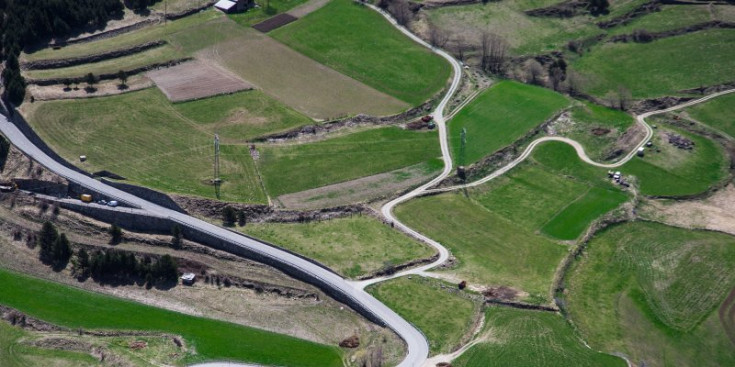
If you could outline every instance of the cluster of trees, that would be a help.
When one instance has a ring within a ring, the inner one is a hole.
[[[37,244],[40,248],[39,257],[42,262],[49,265],[58,270],[63,269],[67,264],[72,254],[72,250],[68,239],[64,233],[59,234],[58,230],[56,228],[52,223],[47,221],[43,225],[41,230],[37,238]]]
[[[247,217],[245,211],[241,210],[237,210],[229,206],[224,208],[222,212],[223,218],[223,224],[227,226],[234,226],[236,222],[240,226],[245,226],[247,221]]]
[[[103,28],[109,20],[122,16],[124,7],[120,0],[0,0],[0,58],[0,62],[5,61],[5,68],[1,75],[3,84],[5,88],[4,97],[17,105],[21,104],[25,95],[26,83],[20,72],[18,60],[21,51],[27,46],[54,38],[69,36],[74,31],[91,27],[96,28]],[[125,0],[126,5],[132,9],[140,10],[161,0]]]
[[[175,259],[168,255],[164,255],[155,260],[148,256],[143,257],[140,261],[133,253],[127,253],[111,249],[105,250],[97,250],[91,255],[83,248],[78,251],[74,265],[74,272],[79,278],[84,279],[91,276],[97,282],[123,282],[144,281],[148,288],[159,282],[168,284],[177,282],[178,276],[178,265]]]
[[[161,1],[162,0],[125,0],[125,5],[130,9],[132,9],[136,11],[141,11],[154,4]]]
[[[589,11],[592,15],[600,15],[609,13],[609,8],[610,4],[608,0],[587,0],[587,7]]]

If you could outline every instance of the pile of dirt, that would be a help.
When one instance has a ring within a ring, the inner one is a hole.
[[[593,128],[591,131],[592,134],[596,136],[602,136],[608,134],[611,130],[606,128],[602,128],[596,127],[598,128]]]
[[[482,292],[483,296],[488,299],[509,300],[515,300],[519,292],[515,290],[506,286],[501,286],[499,287],[491,287]]]
[[[314,210],[303,211],[289,210],[278,210],[272,207],[265,205],[254,205],[222,202],[208,199],[176,195],[171,195],[172,199],[180,206],[190,214],[212,218],[221,219],[223,211],[227,207],[231,207],[238,211],[244,212],[248,222],[302,223],[306,222],[327,220],[344,217],[356,214],[371,214],[372,210],[362,205],[350,205]]]
[[[94,348],[91,344],[80,341],[57,337],[48,337],[35,341],[32,345],[39,348],[60,350],[88,352]]]
[[[129,343],[129,348],[132,350],[138,350],[147,348],[148,344],[147,342],[143,341],[134,341]]]
[[[695,143],[691,140],[687,138],[677,134],[671,133],[666,133],[668,140],[669,144],[673,145],[679,149],[688,150],[693,150]]]
[[[359,336],[355,335],[354,335],[342,340],[339,344],[339,346],[343,348],[348,348],[353,349],[359,347],[360,343]]]

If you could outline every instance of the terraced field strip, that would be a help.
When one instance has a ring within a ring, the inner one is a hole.
[[[328,266],[344,276],[354,278],[382,270],[387,266],[395,266],[417,259],[430,258],[433,253],[430,248],[416,242],[412,239],[394,231],[388,226],[372,217],[359,215],[354,217],[333,219],[328,221],[305,223],[251,223],[240,229],[245,233],[270,242],[316,260]]]
[[[320,9],[295,22],[271,32],[271,36],[299,52],[323,64],[376,89],[414,106],[422,104],[441,90],[450,78],[450,69],[448,64],[440,57],[404,36],[382,17],[361,4],[348,0],[333,0]]]
[[[55,283],[10,272],[0,269],[0,303],[46,321],[71,328],[137,330],[158,331],[181,335],[197,350],[198,356],[187,362],[210,360],[216,358],[252,362],[268,365],[311,366],[315,367],[342,366],[341,353],[338,348],[314,343],[287,336],[215,320],[185,315],[124,300],[85,291]]]
[[[541,124],[570,103],[564,96],[544,88],[532,86],[510,81],[501,81],[484,92],[456,114],[449,124],[450,143],[455,164],[459,164],[461,145],[461,134],[463,129],[467,130],[464,166],[479,161],[484,157],[510,144],[535,127]]]
[[[581,73],[594,76],[586,91],[597,96],[603,96],[608,93],[617,91],[619,86],[623,86],[630,90],[634,99],[652,98],[668,95],[676,95],[678,91],[690,88],[696,88],[703,85],[713,85],[732,81],[731,72],[735,66],[735,48],[731,47],[735,39],[735,29],[713,29],[680,36],[661,39],[648,43],[610,43],[594,47],[591,51],[571,64],[572,68]],[[658,72],[666,69],[666,73]]]
[[[480,337],[482,341],[472,347],[458,358],[452,361],[452,365],[459,367],[484,367],[492,365],[527,367],[560,367],[569,366],[592,367],[626,367],[626,362],[618,357],[597,352],[585,346],[568,323],[559,314],[499,307],[490,307],[486,312],[485,333]]]
[[[408,104],[342,74],[303,55],[257,31],[230,23],[223,27],[223,33],[232,37],[198,53],[199,58],[216,62],[255,86],[294,109],[316,119],[329,119],[341,116],[363,113],[378,116],[395,114],[410,108]]]
[[[436,146],[437,133],[433,132],[418,132],[403,130],[394,126],[367,130],[312,143],[280,145],[259,145],[260,158],[257,162],[269,194],[275,196],[303,191],[398,169],[425,162],[433,161],[436,168],[436,159],[440,154]]]
[[[564,240],[573,240],[579,237],[592,221],[602,215],[617,207],[629,198],[626,194],[617,190],[604,189],[597,187],[593,187],[582,196],[568,206],[562,211],[552,218],[541,230],[545,233],[557,238]]]

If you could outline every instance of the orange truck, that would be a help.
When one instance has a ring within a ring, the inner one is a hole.
[[[92,202],[92,195],[88,194],[81,194],[80,197],[81,201],[88,203]]]

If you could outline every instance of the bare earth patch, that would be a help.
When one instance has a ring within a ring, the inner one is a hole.
[[[395,193],[419,184],[431,178],[434,173],[427,173],[422,165],[416,165],[392,171],[345,182],[330,185],[295,193],[280,196],[276,199],[285,207],[291,209],[312,209],[337,206],[366,201]]]
[[[177,102],[198,99],[216,95],[232,93],[253,88],[250,84],[221,68],[211,64],[198,61],[193,61],[166,68],[148,72],[147,75],[172,102]]]
[[[641,207],[640,214],[645,217],[649,217],[672,225],[688,228],[697,228],[721,231],[735,235],[735,211],[731,208],[735,207],[735,188],[734,184],[730,184],[707,199],[694,201],[668,202],[652,200]]]

